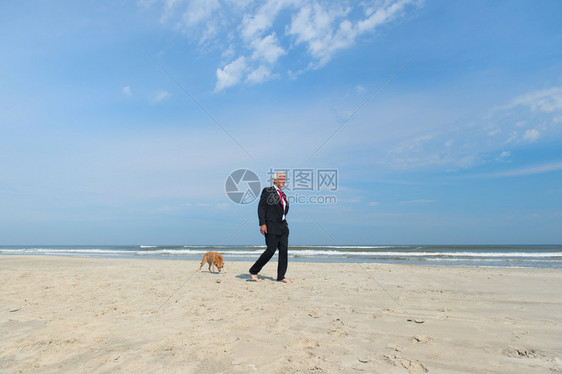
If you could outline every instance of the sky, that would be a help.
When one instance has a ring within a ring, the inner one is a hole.
[[[42,1],[0,1],[0,244],[262,245],[255,196],[250,193],[241,201],[231,197],[271,185],[271,172],[285,170],[288,174],[290,245],[479,244],[561,244],[562,235],[562,1],[492,1],[400,0],[367,1],[289,0],[237,0]]]

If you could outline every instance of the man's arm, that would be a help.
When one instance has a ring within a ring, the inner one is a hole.
[[[265,218],[267,206],[267,199],[269,194],[265,188],[264,188],[261,193],[260,200],[258,206],[258,216],[260,228],[260,232],[263,234],[267,233],[267,227],[265,223]]]

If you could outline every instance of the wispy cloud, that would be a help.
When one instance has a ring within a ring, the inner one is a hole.
[[[536,141],[540,136],[540,132],[536,129],[528,129],[530,130],[526,130],[522,137],[523,139],[527,141],[532,142]]]
[[[243,56],[227,65],[222,69],[217,69],[216,76],[217,74],[217,83],[215,89],[217,91],[221,91],[226,88],[233,86],[240,83],[245,75],[248,68],[246,61],[246,58]]]
[[[558,111],[562,111],[562,87],[554,87],[549,89],[533,91],[517,97],[512,101],[508,107],[523,106],[529,107],[534,111],[553,112]]]
[[[278,58],[287,52],[279,45],[279,41],[274,33],[273,33],[261,39],[257,39],[251,42],[251,45],[254,50],[252,57],[253,60],[262,60],[267,63],[272,64],[276,62]]]
[[[542,174],[562,170],[562,162],[553,162],[555,163],[550,163],[523,168],[507,171],[500,172],[481,175],[480,177],[509,177],[526,176],[531,175]]]
[[[511,152],[507,151],[502,151],[495,159],[496,162],[504,163],[506,162],[510,162],[510,160]]]
[[[169,98],[172,95],[168,92],[163,90],[156,92],[152,99],[152,100],[154,103],[158,103],[163,101]]]
[[[383,145],[385,153],[381,159],[384,164],[393,168],[406,169],[425,167],[446,167],[452,170],[466,169],[492,162],[504,162],[520,148],[534,144],[539,147],[542,141],[551,141],[562,138],[562,129],[557,119],[562,118],[562,87],[554,87],[549,89],[529,92],[515,97],[502,105],[490,106],[488,110],[450,122],[444,122],[428,130],[429,126],[408,126],[403,137]]]
[[[186,26],[193,27],[205,22],[209,19],[216,10],[220,8],[220,3],[216,0],[205,0],[203,1],[189,1],[187,7],[182,15],[182,19]],[[168,3],[176,3],[176,0],[168,1]]]
[[[130,86],[126,86],[122,88],[122,91],[124,95],[129,97],[132,96],[132,92]]]
[[[271,79],[275,77],[277,75],[272,74],[272,73],[268,67],[262,65],[258,68],[250,73],[247,78],[245,82],[258,84]]]
[[[295,77],[307,70],[320,68],[330,61],[335,54],[354,45],[362,35],[375,32],[381,25],[389,23],[403,16],[408,9],[420,6],[422,2],[418,0],[390,0],[374,5],[361,2],[345,1],[328,2],[316,0],[267,0],[258,5],[251,1],[243,1],[191,0],[186,3],[174,0],[160,0],[163,14],[161,18],[162,22],[177,27],[194,42],[198,44],[223,49],[223,57],[229,56],[229,59],[220,63],[216,70],[216,92],[239,84],[248,83],[252,84],[261,83],[278,76]],[[290,54],[293,58],[297,53],[302,66],[282,66],[279,62],[281,57]],[[149,1],[145,0],[140,4],[145,8],[153,7],[159,0]],[[174,12],[183,16],[174,18]]]
[[[389,1],[378,7],[372,6],[363,9],[362,16],[354,19],[350,15],[353,7],[336,4],[330,7],[324,6],[317,2],[304,2],[298,11],[293,17],[288,29],[288,34],[294,36],[297,44],[304,44],[308,52],[313,58],[309,67],[319,67],[328,62],[337,51],[348,48],[353,45],[358,37],[366,33],[372,32],[381,25],[391,21],[402,13],[407,5],[416,4],[413,0]]]

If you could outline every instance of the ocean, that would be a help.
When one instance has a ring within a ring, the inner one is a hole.
[[[289,261],[302,262],[348,263],[388,263],[418,265],[489,267],[521,267],[562,269],[562,245],[434,245],[388,245],[358,246],[351,245],[347,246],[289,246]],[[265,246],[227,245],[222,246],[210,245],[187,245],[183,246],[147,245],[122,245],[34,246],[5,246],[0,246],[0,255],[84,256],[88,257],[165,259],[200,260],[206,251],[216,251],[221,253],[226,261],[255,261],[264,250]]]

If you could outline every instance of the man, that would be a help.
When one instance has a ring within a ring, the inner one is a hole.
[[[261,234],[265,235],[266,249],[249,271],[253,281],[258,281],[258,274],[266,263],[271,259],[277,249],[279,250],[277,276],[277,281],[288,283],[293,281],[284,277],[287,270],[288,256],[288,243],[289,229],[286,219],[289,209],[289,204],[287,198],[281,190],[285,184],[286,177],[284,173],[279,172],[273,174],[273,186],[265,188],[262,191],[258,207],[258,215]]]

